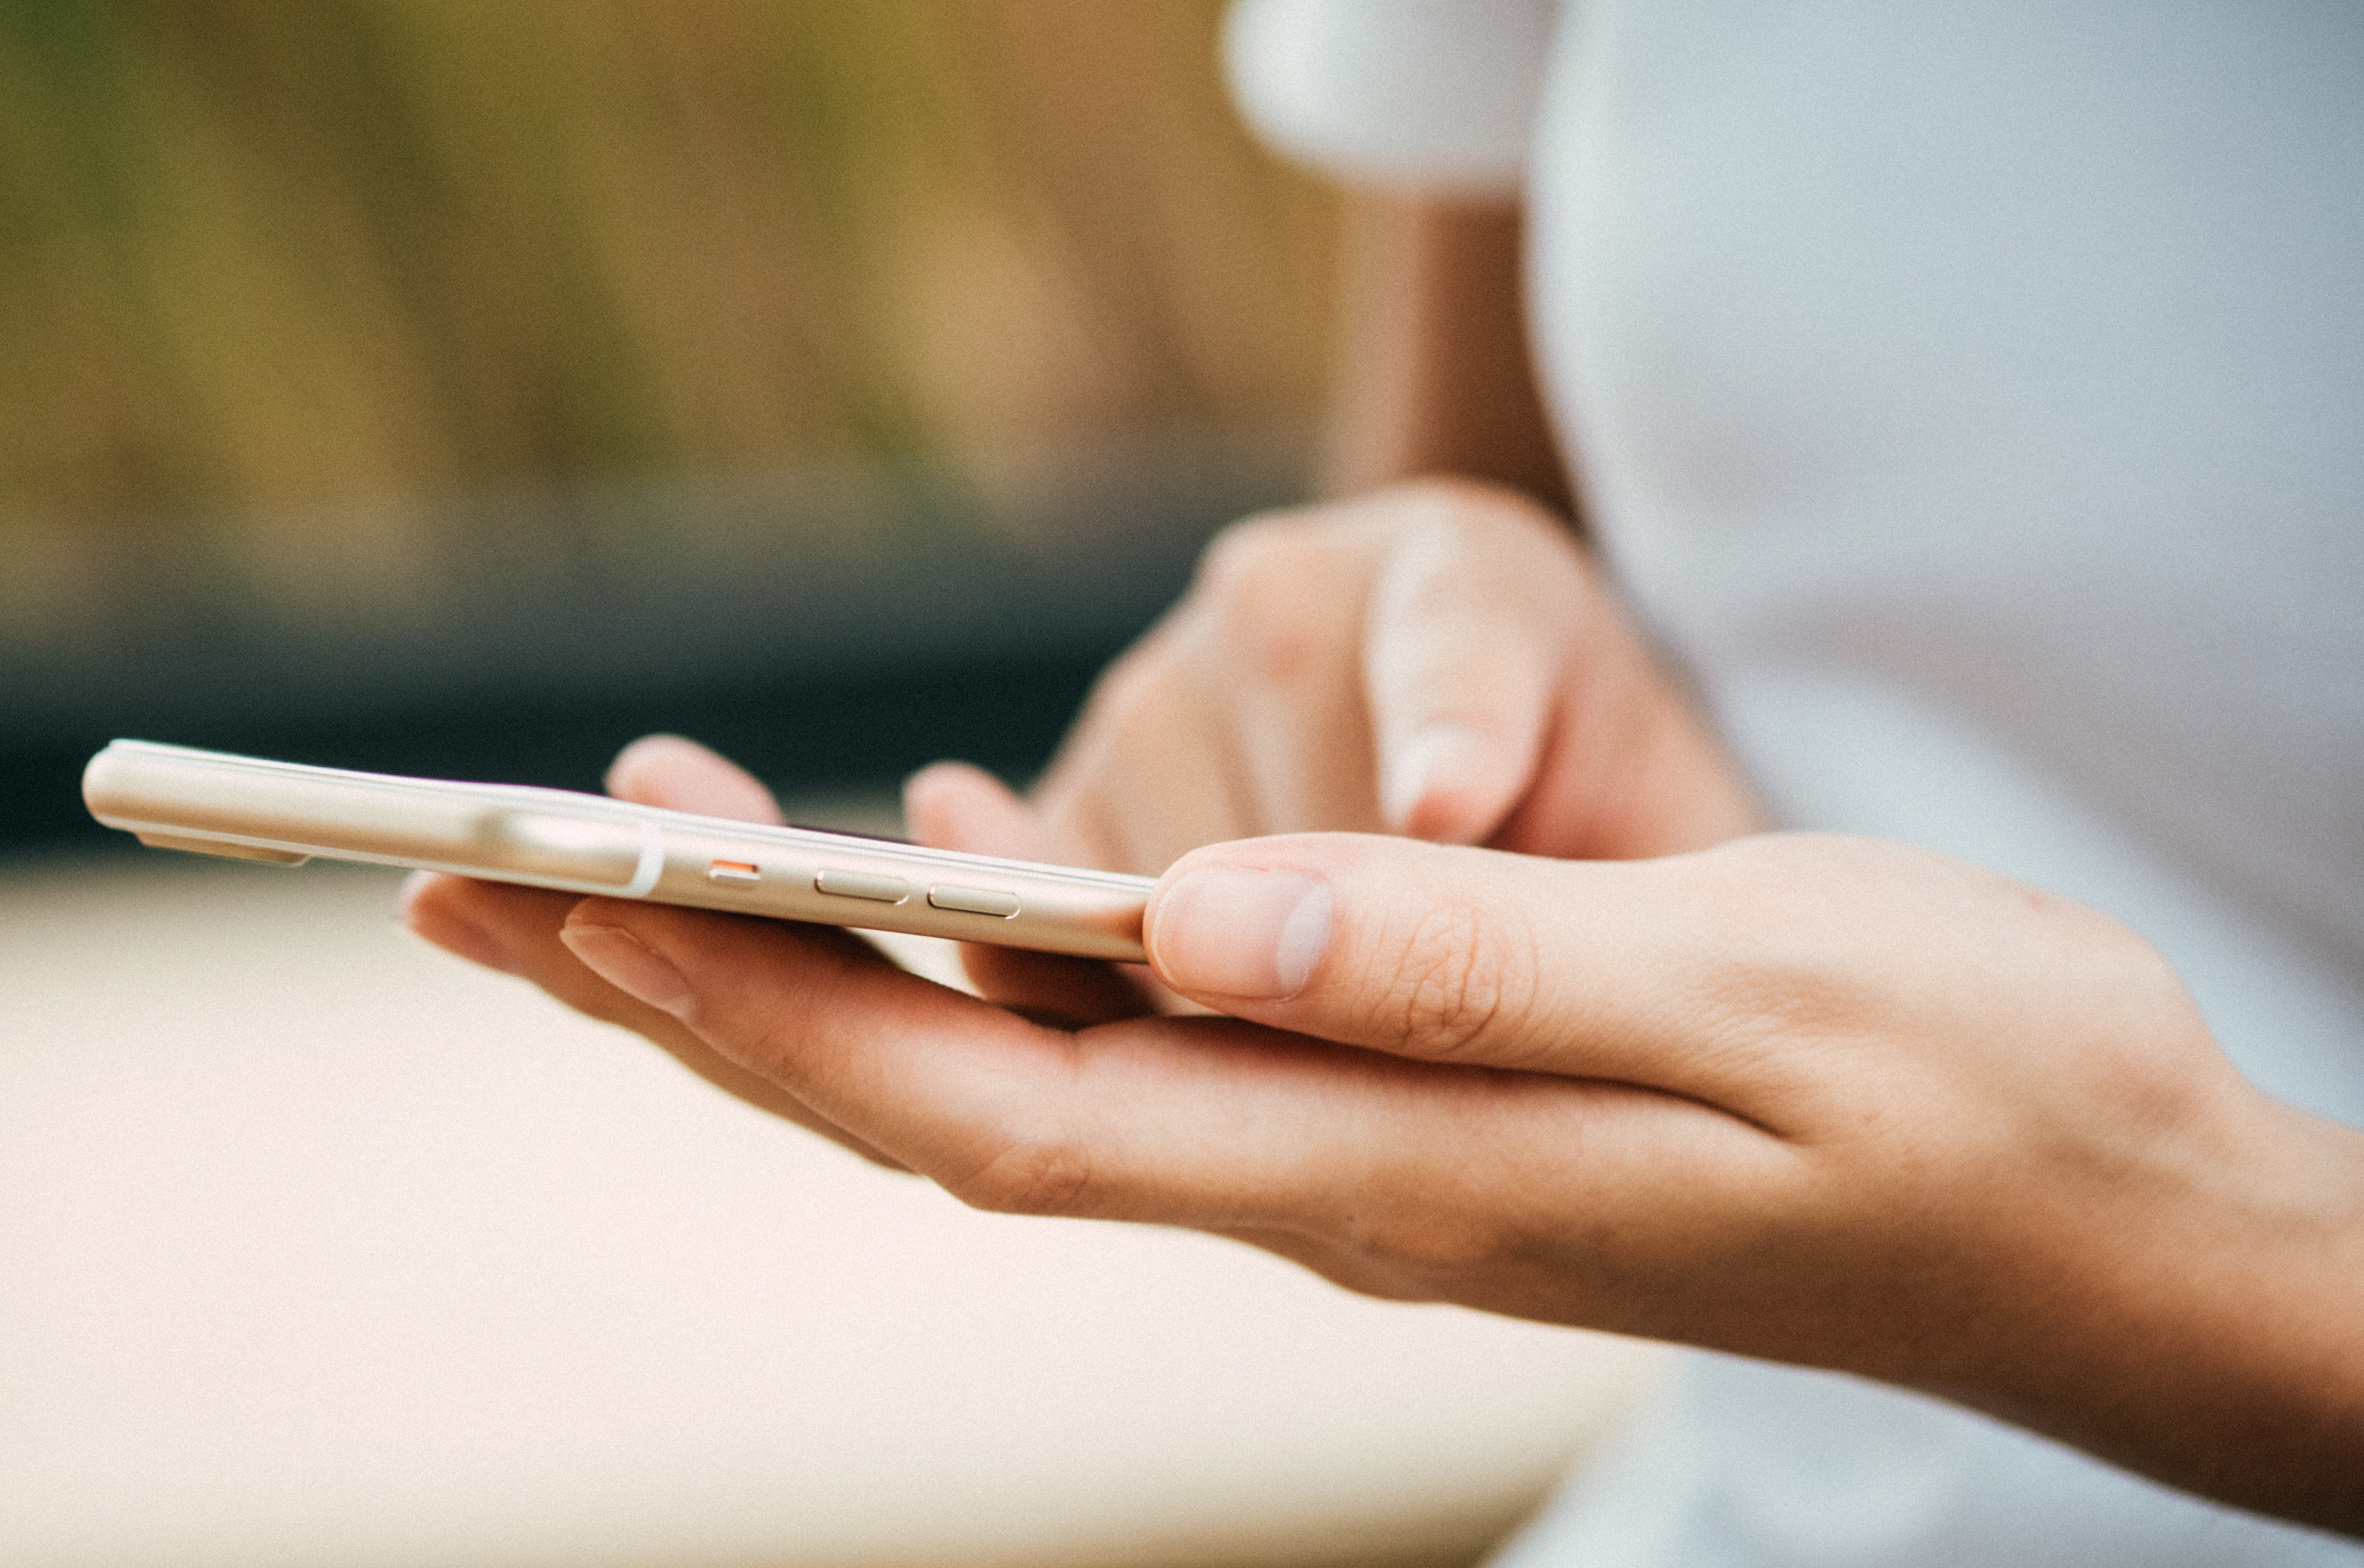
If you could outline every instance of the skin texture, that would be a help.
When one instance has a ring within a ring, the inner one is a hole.
[[[1415,484],[1242,525],[1219,541],[1188,597],[1109,673],[1031,802],[957,763],[927,770],[906,791],[914,835],[942,846],[1163,873],[1148,916],[1149,973],[981,948],[969,956],[977,998],[905,974],[851,933],[434,877],[413,879],[408,918],[426,938],[642,1034],[723,1088],[988,1209],[1189,1225],[1272,1250],[1354,1289],[1663,1338],[1864,1374],[1961,1400],[2197,1492],[2341,1530],[2364,1531],[2364,1138],[2264,1099],[2227,1064],[2173,972],[2131,932],[2094,912],[1925,851],[1857,838],[1764,833],[1745,782],[1565,525],[1511,491],[1459,482]],[[655,737],[619,757],[609,787],[629,799],[757,820],[777,818],[760,785],[688,741]]]

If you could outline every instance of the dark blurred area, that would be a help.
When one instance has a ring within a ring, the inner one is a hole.
[[[1177,591],[1204,537],[1233,517],[1297,494],[1326,361],[1333,217],[1323,195],[1273,165],[1234,124],[1214,69],[1219,6],[1093,0],[527,0],[490,7],[407,0],[65,4],[0,0],[0,850],[97,836],[74,790],[82,761],[117,734],[390,771],[592,787],[617,745],[649,728],[696,734],[792,793],[880,788],[934,756],[959,755],[1020,778],[1040,766],[1097,670]]]

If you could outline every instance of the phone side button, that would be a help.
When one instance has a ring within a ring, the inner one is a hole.
[[[900,878],[849,871],[823,869],[815,873],[814,886],[821,894],[898,905],[909,896],[909,884]]]
[[[1016,895],[1003,891],[978,889],[938,884],[929,889],[928,902],[934,908],[1007,918],[1014,917],[1020,910],[1020,902]]]

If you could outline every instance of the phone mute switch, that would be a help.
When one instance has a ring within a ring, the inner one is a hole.
[[[715,859],[710,863],[707,873],[709,881],[719,884],[742,885],[753,884],[760,881],[760,871],[755,863]]]
[[[1020,911],[1020,900],[1009,892],[939,884],[931,887],[928,894],[928,903],[935,908],[1006,918],[1014,917]]]

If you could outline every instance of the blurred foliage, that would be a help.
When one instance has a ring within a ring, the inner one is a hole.
[[[0,0],[0,517],[180,528],[204,517],[671,473],[826,462],[949,462],[1003,444],[1177,426],[1307,421],[1320,388],[1331,261],[1326,199],[1256,151],[1232,119],[1216,72],[1214,0]]]

